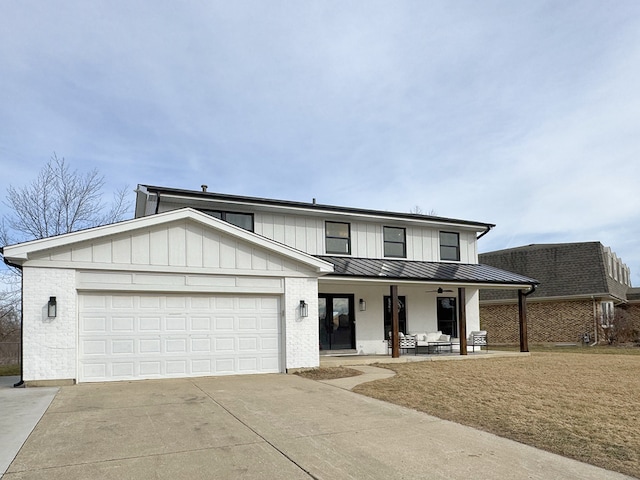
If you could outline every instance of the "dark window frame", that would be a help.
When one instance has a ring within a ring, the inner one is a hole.
[[[398,258],[407,258],[406,237],[406,228],[402,227],[383,226],[383,253],[385,257]],[[403,240],[401,242],[392,240],[387,240],[386,235],[387,229],[392,230],[398,230],[402,231]],[[396,245],[402,245],[402,254],[398,255],[387,252],[387,246],[394,246]]]
[[[384,308],[384,317],[383,321],[384,333],[384,338],[389,339],[389,333],[391,330],[392,325],[391,296],[386,295],[383,296]],[[398,296],[399,310],[398,309],[399,323],[399,332],[406,334],[408,332],[407,327],[407,323],[406,296]]]
[[[252,232],[254,232],[255,227],[254,214],[245,212],[224,211],[218,210],[201,210],[205,213],[219,219],[238,227],[246,230]],[[228,220],[227,217],[229,215],[240,215],[249,217],[251,221],[251,225],[250,229],[245,228],[245,227]]]
[[[345,222],[325,221],[325,250],[327,254],[351,255],[351,223]],[[327,227],[328,224],[345,225],[347,226],[347,237],[329,235],[329,230]],[[334,250],[330,250],[328,240],[346,240],[346,248],[347,252]]]
[[[460,261],[460,236],[459,232],[440,231],[439,237],[440,247],[440,260],[451,261]],[[450,235],[455,235],[456,241],[455,245],[451,244],[443,243],[443,234]],[[452,255],[448,252],[454,252],[454,255]]]

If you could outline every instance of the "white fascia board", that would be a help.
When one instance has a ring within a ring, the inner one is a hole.
[[[276,242],[191,208],[184,208],[98,227],[27,242],[10,246],[4,247],[3,252],[4,257],[20,265],[29,258],[29,254],[40,251],[79,243],[96,239],[160,225],[177,221],[189,219],[248,242],[307,265],[321,274],[333,273],[333,265],[289,246]]]

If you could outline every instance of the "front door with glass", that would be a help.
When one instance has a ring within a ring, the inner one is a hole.
[[[355,349],[354,295],[339,295],[319,294],[319,324],[320,346],[320,350],[332,350]]]

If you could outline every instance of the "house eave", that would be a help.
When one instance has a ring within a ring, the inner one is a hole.
[[[191,205],[194,199],[202,201],[203,205],[207,203],[218,203],[242,208],[259,209],[266,211],[271,210],[281,212],[289,212],[293,214],[302,214],[314,216],[331,214],[335,216],[347,218],[365,218],[375,220],[394,221],[400,221],[404,223],[438,225],[452,227],[478,232],[482,232],[494,227],[494,224],[426,215],[384,211],[311,203],[262,198],[231,195],[209,192],[194,191],[144,185],[138,186],[147,193],[159,194],[162,199],[177,199]]]

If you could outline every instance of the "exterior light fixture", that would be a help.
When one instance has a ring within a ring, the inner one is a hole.
[[[366,311],[366,303],[362,297],[359,301],[359,310],[362,311]]]
[[[308,317],[308,305],[304,300],[300,300],[300,317]]]
[[[51,296],[48,302],[48,317],[51,318],[55,318],[57,315],[57,301],[55,296]]]

